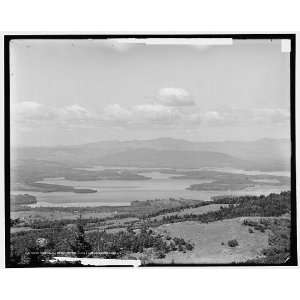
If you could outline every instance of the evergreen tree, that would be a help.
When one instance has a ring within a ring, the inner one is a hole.
[[[74,244],[71,245],[72,250],[76,253],[76,257],[78,257],[80,258],[88,256],[89,252],[91,252],[92,248],[90,244],[85,240],[85,233],[84,228],[82,223],[81,214],[78,220],[75,233],[75,239]]]

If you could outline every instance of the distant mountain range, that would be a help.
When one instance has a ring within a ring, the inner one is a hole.
[[[99,160],[103,166],[128,166],[149,167],[184,168],[214,167],[239,166],[241,167],[247,163],[242,160],[233,157],[229,155],[217,152],[199,151],[171,150],[166,150],[146,149],[143,148],[139,149],[134,149],[107,155]]]
[[[51,161],[74,166],[90,166],[94,165],[117,166],[162,167],[186,168],[209,167],[222,167],[226,166],[231,167],[258,170],[289,170],[290,166],[290,141],[287,139],[262,139],[254,141],[244,142],[233,141],[217,142],[193,142],[180,139],[164,138],[149,140],[113,141],[103,141],[99,142],[73,146],[43,147],[20,147],[13,149],[12,157],[20,159],[35,159]]]

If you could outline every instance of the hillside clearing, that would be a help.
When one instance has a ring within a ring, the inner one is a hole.
[[[236,218],[221,221],[213,222],[207,224],[196,222],[183,222],[163,225],[155,229],[159,233],[173,237],[180,237],[194,244],[194,248],[192,251],[185,253],[176,251],[168,253],[164,259],[156,259],[153,263],[186,263],[201,264],[218,263],[222,264],[236,262],[241,262],[258,257],[263,249],[268,247],[268,231],[262,232],[256,231],[250,234],[247,227],[242,225],[242,218]],[[237,239],[239,245],[233,248],[228,246],[227,241]]]

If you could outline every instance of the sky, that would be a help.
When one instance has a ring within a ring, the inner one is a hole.
[[[11,117],[11,134],[13,146],[49,146],[79,144],[104,140],[125,140],[170,137],[193,141],[254,140],[262,138],[286,138],[290,137],[289,53],[281,51],[281,40],[234,40],[232,44],[214,45],[203,43],[197,45],[128,43],[110,40],[92,40],[11,40],[10,45]]]

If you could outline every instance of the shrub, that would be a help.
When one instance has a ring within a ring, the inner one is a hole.
[[[188,243],[186,245],[186,250],[191,251],[193,250],[194,246],[192,244]]]
[[[235,239],[231,240],[228,241],[228,246],[231,247],[235,247],[239,245],[237,240]]]
[[[159,259],[165,258],[166,255],[162,252],[159,252],[157,256]]]
[[[184,249],[182,245],[180,244],[179,243],[178,250],[179,251],[181,252],[184,251]]]

